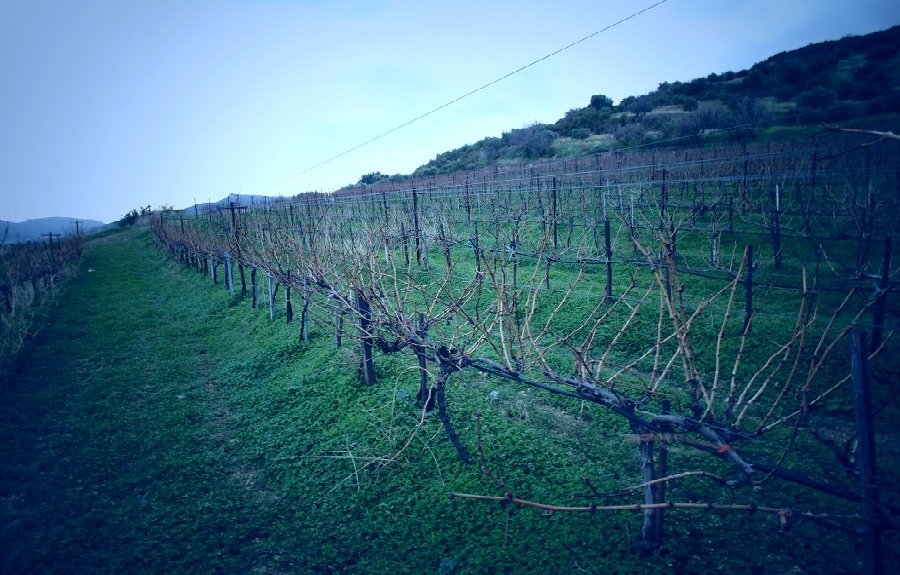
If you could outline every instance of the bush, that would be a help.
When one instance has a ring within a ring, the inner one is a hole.
[[[881,61],[890,59],[897,54],[899,48],[897,46],[890,44],[883,44],[874,48],[867,53],[866,58],[869,61]]]
[[[358,185],[369,185],[374,184],[379,181],[387,177],[387,176],[378,171],[376,171],[361,176],[357,184]]]
[[[895,93],[887,96],[874,99],[866,104],[865,109],[867,114],[900,113],[900,94]]]
[[[857,85],[853,93],[853,99],[863,101],[867,101],[872,100],[884,95],[889,92],[890,88],[887,84],[872,82],[865,82]]]
[[[576,139],[583,140],[587,139],[591,134],[591,130],[587,128],[576,128],[571,131],[571,137]]]
[[[827,108],[833,105],[837,98],[837,94],[834,90],[818,86],[801,94],[798,98],[798,105],[802,107],[817,110]]]
[[[856,106],[849,104],[840,104],[828,110],[826,114],[825,113],[828,122],[844,122],[855,118],[859,116],[859,111]]]
[[[503,133],[501,139],[505,148],[504,156],[510,158],[514,157],[537,158],[545,156],[549,153],[550,147],[557,134],[541,124],[536,124],[525,128],[516,129]]]
[[[136,223],[140,215],[137,209],[133,209],[116,222],[117,226],[122,227],[130,226]]]
[[[851,98],[856,88],[856,83],[849,81],[842,81],[837,87],[837,93],[838,99],[843,100],[847,100]]]
[[[590,102],[590,106],[594,108],[598,111],[605,108],[613,108],[614,104],[613,100],[607,96],[600,94],[591,96]]]
[[[690,112],[697,110],[699,104],[697,100],[693,98],[687,96],[681,95],[676,95],[672,100],[672,104],[681,107],[683,111]]]

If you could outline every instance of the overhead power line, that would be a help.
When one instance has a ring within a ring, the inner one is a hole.
[[[477,88],[416,117],[355,146],[269,186],[260,191],[263,192],[278,186],[292,179],[309,172],[405,127],[490,87],[510,77],[596,36],[630,20],[669,1],[667,0],[660,0],[645,8],[619,20],[597,31],[552,52]]]

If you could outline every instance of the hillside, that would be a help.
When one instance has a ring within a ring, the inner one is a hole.
[[[52,233],[58,235],[74,235],[76,231],[76,222],[78,222],[78,227],[83,234],[106,226],[104,222],[66,217],[48,217],[27,220],[20,222],[11,222],[0,219],[0,244],[4,238],[7,243],[18,243],[49,238],[48,234]]]
[[[227,207],[232,203],[243,206],[252,206],[258,204],[272,203],[275,199],[269,196],[246,194],[229,194],[229,195],[215,202],[198,203],[185,208],[181,210],[188,214],[203,214],[218,209]]]
[[[587,106],[570,110],[553,124],[535,124],[436,155],[433,160],[415,170],[411,177],[424,177],[518,161],[582,156],[610,150],[652,145],[662,146],[699,145],[711,139],[751,140],[787,130],[789,134],[827,122],[869,127],[875,129],[897,129],[900,112],[900,25],[884,31],[815,44],[773,56],[745,70],[717,72],[687,81],[666,81],[650,94],[629,96],[617,104],[601,93],[590,97]],[[364,176],[359,183],[372,183],[381,179],[402,180],[408,176],[387,176],[377,173]]]

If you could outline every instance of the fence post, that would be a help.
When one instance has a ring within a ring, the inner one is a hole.
[[[878,515],[878,495],[876,485],[876,472],[874,430],[872,424],[866,362],[867,356],[865,331],[854,329],[851,333],[851,365],[858,444],[857,454],[861,493],[861,507],[864,574],[869,575],[881,575],[882,569],[881,532]]]
[[[252,308],[254,309],[258,307],[258,290],[257,273],[257,269],[253,268],[251,271],[251,279],[252,301]]]

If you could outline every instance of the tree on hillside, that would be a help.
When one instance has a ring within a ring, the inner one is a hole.
[[[607,96],[600,94],[596,95],[593,95],[590,100],[590,106],[594,108],[599,111],[605,108],[613,108],[614,104],[613,100]]]
[[[836,91],[820,86],[818,86],[801,94],[798,99],[798,103],[801,107],[813,109],[823,109],[833,105],[837,97]]]
[[[122,227],[133,225],[137,221],[141,214],[139,213],[137,209],[132,209],[116,222],[117,226]]]
[[[734,128],[738,130],[751,138],[755,138],[760,128],[763,127],[763,123],[767,121],[771,118],[771,113],[759,99],[746,96],[740,96],[731,100],[728,107],[731,113],[734,124]]]
[[[716,103],[702,103],[695,112],[685,115],[681,122],[679,129],[679,133],[684,137],[688,137],[691,142],[699,142],[703,135],[708,130],[719,129],[723,127],[726,117],[725,109],[720,105]]]
[[[554,139],[557,137],[556,133],[548,129],[544,124],[536,124],[524,128],[511,130],[503,133],[502,138],[503,143],[506,147],[507,157],[523,156],[527,158],[537,158],[546,156]]]
[[[681,107],[683,111],[690,112],[696,111],[699,106],[699,103],[696,99],[679,94],[675,96],[672,100],[673,105]]]
[[[653,109],[653,105],[649,98],[641,96],[636,98],[632,97],[622,101],[620,108],[633,114],[632,121],[638,123]]]
[[[379,171],[371,172],[372,173],[365,174],[360,177],[357,185],[370,185],[375,183],[381,180],[387,176],[383,174]]]
[[[629,147],[645,144],[648,140],[646,131],[642,125],[638,123],[630,123],[622,126],[618,126],[613,133],[614,138],[624,146]]]

